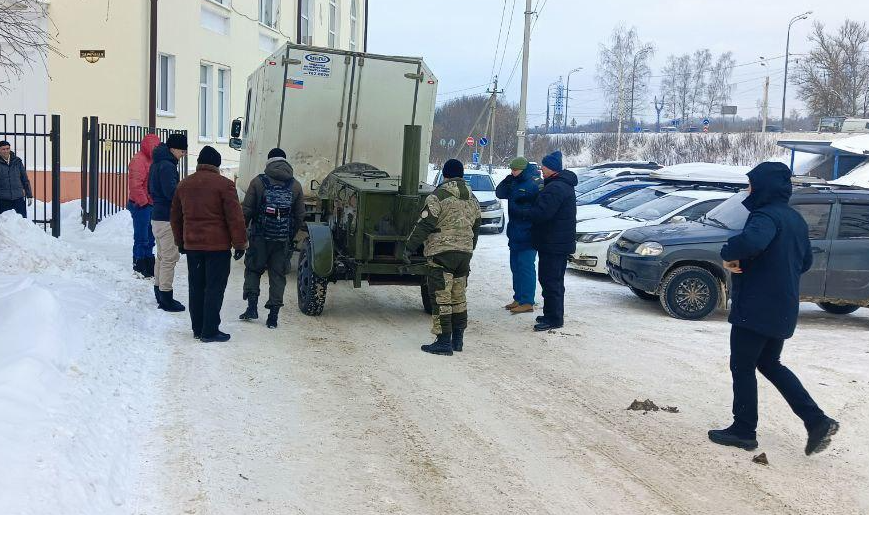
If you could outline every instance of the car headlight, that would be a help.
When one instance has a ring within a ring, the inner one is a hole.
[[[635,253],[641,256],[657,256],[663,253],[664,248],[660,243],[656,242],[644,242],[636,247]]]
[[[500,202],[495,202],[489,206],[484,210],[489,211],[493,211],[500,210],[502,207]]]
[[[595,232],[587,233],[577,234],[577,242],[589,243],[607,241],[615,238],[622,233],[622,230],[616,230],[614,231]]]

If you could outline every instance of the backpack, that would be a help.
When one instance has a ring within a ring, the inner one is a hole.
[[[292,190],[292,181],[282,186],[272,183],[266,175],[262,174],[260,178],[265,188],[258,213],[258,226],[260,234],[268,241],[285,241],[290,240],[293,232],[293,218],[292,211],[294,200],[294,194]]]

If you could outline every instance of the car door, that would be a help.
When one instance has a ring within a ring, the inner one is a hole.
[[[827,278],[828,262],[830,253],[831,237],[829,224],[833,206],[831,201],[820,201],[816,203],[793,203],[792,207],[801,214],[808,226],[813,258],[811,269],[802,275],[800,283],[800,293],[802,297],[816,298],[823,297],[825,292],[825,282]]]
[[[869,201],[843,201],[840,207],[840,217],[831,246],[827,272],[825,297],[831,300],[869,301]]]

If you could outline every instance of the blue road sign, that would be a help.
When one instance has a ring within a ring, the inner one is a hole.
[[[674,126],[678,126],[680,122],[680,120],[678,119],[673,119],[672,121],[672,125]]]
[[[642,128],[640,126],[636,126],[634,130],[635,133],[640,133],[642,132]]]
[[[478,142],[481,147],[483,147],[487,146],[489,142],[487,138],[485,137],[481,137]]]
[[[480,153],[476,152],[475,151],[472,155],[472,163],[475,164],[479,164],[480,160]]]
[[[710,124],[710,120],[708,118],[704,118],[702,122],[704,126],[708,126]]]

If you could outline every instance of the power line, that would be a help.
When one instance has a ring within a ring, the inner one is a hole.
[[[501,20],[500,20],[498,36],[496,42],[495,50],[493,56],[493,61],[491,70],[490,79],[494,76],[495,70],[495,66],[497,62],[498,56],[498,52],[500,48],[500,42],[503,29],[504,18],[506,10],[507,0],[504,0],[502,7]],[[506,42],[505,47],[506,49]]]
[[[446,92],[438,92],[437,95],[440,96],[453,94],[480,88],[487,87],[489,83],[485,83],[478,85],[474,86],[457,90]]]
[[[502,52],[501,61],[499,66],[498,73],[499,78],[503,71],[503,67],[505,58],[506,57],[507,47],[512,30],[513,22],[514,21],[513,17],[515,10],[516,0],[513,0],[510,17],[510,24],[508,28],[508,32],[504,42],[504,46]]]
[[[531,27],[530,32],[532,35],[540,16],[540,15],[548,0],[543,0],[542,5],[540,4],[541,0],[539,0],[535,6],[532,11],[535,13],[535,19]],[[506,90],[510,85],[515,75],[516,71],[521,59],[522,53],[522,46],[520,49],[508,80],[503,89]],[[539,11],[537,6],[540,5]]]

